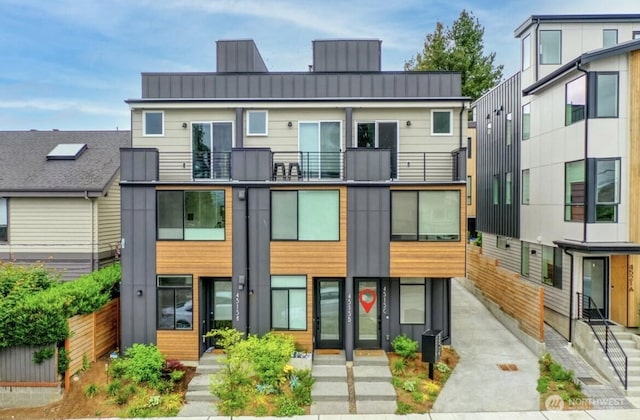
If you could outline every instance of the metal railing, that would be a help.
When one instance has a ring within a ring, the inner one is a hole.
[[[597,305],[590,296],[577,292],[578,300],[578,316],[589,324],[604,352],[618,377],[621,381],[625,389],[627,389],[628,381],[628,358],[622,347],[609,327],[607,319],[603,315]]]
[[[272,168],[271,179],[278,181],[288,180],[295,181],[333,181],[346,179],[347,163],[344,152],[286,152],[272,152]],[[231,152],[159,152],[159,181],[167,181],[231,180],[232,169]],[[390,179],[401,181],[449,182],[467,179],[457,173],[456,156],[450,152],[401,152],[390,154]]]

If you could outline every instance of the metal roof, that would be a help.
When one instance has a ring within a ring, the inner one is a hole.
[[[0,196],[103,196],[119,170],[119,148],[130,146],[131,131],[0,131]],[[62,159],[48,160],[47,155],[59,144],[86,144],[86,150],[74,160]]]
[[[614,22],[640,22],[640,14],[572,14],[570,15],[533,15],[528,18],[520,25],[515,30],[513,35],[517,38],[531,26],[531,25],[544,22],[545,23],[567,23],[586,22],[590,23],[607,22],[609,23]]]

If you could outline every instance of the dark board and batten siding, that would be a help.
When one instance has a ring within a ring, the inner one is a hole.
[[[381,41],[377,40],[317,40],[313,42],[313,72],[320,72],[370,71],[371,72],[380,71],[381,67]]]
[[[216,42],[216,68],[218,72],[267,72],[268,70],[253,40],[221,40]]]
[[[51,346],[18,346],[0,349],[0,383],[4,382],[11,383],[19,382],[38,383],[53,383],[57,381],[57,356],[46,359],[41,363],[37,364],[33,362],[34,353],[42,348]],[[0,408],[3,408],[1,402]]]
[[[477,214],[476,218],[477,230],[512,238],[519,238],[520,180],[520,158],[521,126],[520,73],[518,72],[476,101],[477,129]],[[511,111],[513,124],[513,136],[511,145],[506,146],[506,116]],[[511,193],[512,201],[510,205],[505,204],[505,179],[508,172],[512,173],[512,184]],[[493,204],[493,196],[492,187],[494,174],[499,176],[499,204]],[[487,126],[490,121],[493,126],[489,136]]]
[[[438,98],[453,100],[461,98],[461,77],[459,73],[446,73],[387,72],[381,73],[336,74],[320,73],[219,74],[215,73],[142,73],[142,99],[148,99],[305,99],[352,98]]]

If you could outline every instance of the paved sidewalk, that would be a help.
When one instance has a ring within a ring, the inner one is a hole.
[[[502,325],[475,296],[454,279],[452,283],[452,346],[460,355],[460,362],[438,396],[433,408],[433,413],[500,412],[539,410],[539,395],[536,390],[537,380],[539,376],[538,357]],[[499,368],[499,364],[516,365],[517,371],[504,371]],[[466,417],[436,417],[434,413],[432,418],[468,418]],[[512,418],[502,416],[494,418]]]

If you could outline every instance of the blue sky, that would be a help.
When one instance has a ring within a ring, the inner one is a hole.
[[[311,41],[317,39],[372,38],[382,40],[382,70],[402,70],[404,62],[421,50],[425,35],[433,30],[438,20],[449,26],[464,8],[473,12],[485,28],[485,52],[497,52],[496,63],[505,65],[505,77],[514,74],[518,65],[518,41],[512,37],[514,29],[532,14],[571,13],[640,13],[639,0],[457,0],[313,0],[0,0],[0,130],[56,129],[130,129],[129,109],[123,100],[141,97],[140,73],[151,71],[215,71],[215,41],[219,39],[254,39],[269,69],[275,71],[306,71],[312,60]]]

